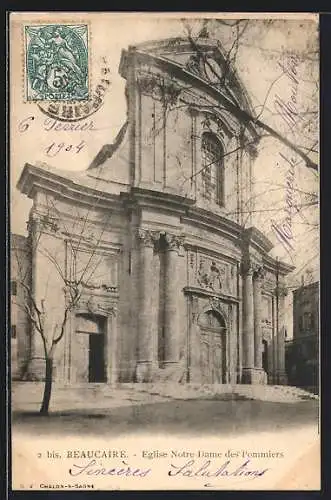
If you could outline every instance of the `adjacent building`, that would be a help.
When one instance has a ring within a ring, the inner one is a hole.
[[[251,212],[253,205],[252,173],[259,135],[253,122],[246,118],[254,113],[247,93],[237,74],[229,69],[220,44],[210,39],[201,38],[197,49],[188,40],[177,38],[143,44],[123,51],[119,71],[126,82],[127,118],[113,144],[104,146],[87,170],[82,172],[55,169],[45,164],[25,165],[17,187],[34,201],[28,223],[32,274],[31,288],[35,302],[42,305],[50,338],[64,332],[55,354],[55,380],[68,384],[166,381],[208,384],[221,383],[286,384],[284,300],[286,293],[285,276],[294,268],[269,256],[272,244],[252,223]],[[36,377],[43,377],[43,352],[40,336],[34,330],[30,369]],[[67,309],[74,289],[79,297],[74,307]]]
[[[30,289],[31,281],[31,256],[28,238],[21,235],[12,234],[10,240],[11,255],[10,286],[10,294],[11,298],[10,305],[10,315],[11,319],[10,324],[11,354],[11,369],[13,378],[24,378],[26,374],[27,368],[31,355],[30,347],[31,335],[31,324],[27,309],[26,295],[24,287]]]
[[[292,385],[310,389],[317,393],[319,389],[319,282],[315,282],[303,286],[293,291],[293,339],[286,341],[286,369],[288,376],[288,381]]]

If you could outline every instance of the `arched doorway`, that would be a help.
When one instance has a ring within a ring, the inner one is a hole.
[[[200,315],[198,322],[200,329],[200,357],[201,379],[201,383],[206,384],[219,384],[226,383],[226,345],[225,341],[226,327],[224,319],[216,310],[208,310]]]

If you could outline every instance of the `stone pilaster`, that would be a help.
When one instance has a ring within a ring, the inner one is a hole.
[[[180,255],[182,251],[183,237],[169,234],[165,234],[165,240],[167,245],[166,249],[165,278],[165,312],[164,319],[165,337],[164,364],[175,363],[179,362],[179,342],[180,326],[179,322],[180,318],[179,303],[179,285],[178,281],[179,275],[179,267]]]
[[[275,292],[277,304],[277,336],[276,347],[277,351],[276,360],[276,373],[277,383],[282,385],[286,385],[287,381],[285,366],[285,298],[288,294],[286,287],[282,285],[277,285]]]
[[[115,307],[112,312],[107,316],[106,323],[106,357],[105,361],[106,367],[106,378],[108,384],[115,384],[118,379],[118,358],[117,333],[117,329],[115,325],[115,317],[117,312]]]
[[[41,238],[41,228],[42,226],[39,214],[32,210],[27,226],[31,248],[31,287],[30,289],[31,295],[37,306],[41,309],[40,285],[40,275],[43,271],[43,265],[40,263],[39,242]],[[30,361],[28,368],[27,379],[32,380],[43,380],[45,375],[45,354],[41,335],[33,324],[31,330]],[[45,314],[41,313],[41,319],[42,323],[45,323]],[[31,306],[32,313],[35,313],[34,308]]]
[[[154,337],[157,333],[157,326],[153,324],[152,302],[153,300],[153,288],[151,283],[152,275],[151,271],[153,267],[153,257],[155,244],[158,238],[158,234],[144,229],[138,229],[137,236],[140,242],[140,271],[139,276],[140,298],[140,306],[138,322],[138,355],[136,376],[137,382],[147,382],[151,381],[153,373],[157,360],[157,344]]]
[[[261,326],[262,314],[262,285],[265,273],[263,267],[259,266],[253,273],[253,287],[254,309],[254,362],[256,370],[260,371],[260,376],[259,383],[266,383],[266,374],[263,369],[262,364],[262,330]]]
[[[253,374],[255,365],[254,356],[254,314],[253,291],[253,269],[250,263],[244,263],[241,269],[243,289],[243,370],[242,379],[243,383],[253,383]]]

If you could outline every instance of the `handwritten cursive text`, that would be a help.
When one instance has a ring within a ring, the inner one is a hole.
[[[124,461],[121,462],[121,466],[108,467],[104,467],[102,463],[97,464],[96,460],[94,459],[82,465],[77,464],[73,464],[68,473],[72,476],[80,476],[84,475],[93,476],[111,476],[134,477],[138,477],[143,478],[149,475],[151,471],[151,468],[144,469],[130,466],[129,464]]]
[[[251,467],[251,461],[247,460],[243,462],[238,466],[231,465],[231,460],[227,460],[219,466],[217,466],[210,460],[203,462],[202,465],[194,460],[190,460],[183,465],[177,465],[171,464],[171,468],[168,472],[169,476],[197,477],[206,478],[215,478],[220,477],[239,478],[254,479],[263,475],[270,469],[264,468],[260,469]]]

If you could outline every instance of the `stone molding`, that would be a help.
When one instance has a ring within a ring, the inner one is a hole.
[[[116,304],[107,300],[102,300],[102,298],[98,296],[93,295],[87,296],[88,295],[83,295],[80,300],[75,312],[79,314],[80,313],[87,312],[93,314],[98,314],[107,317],[111,316],[115,316],[117,312]]]

